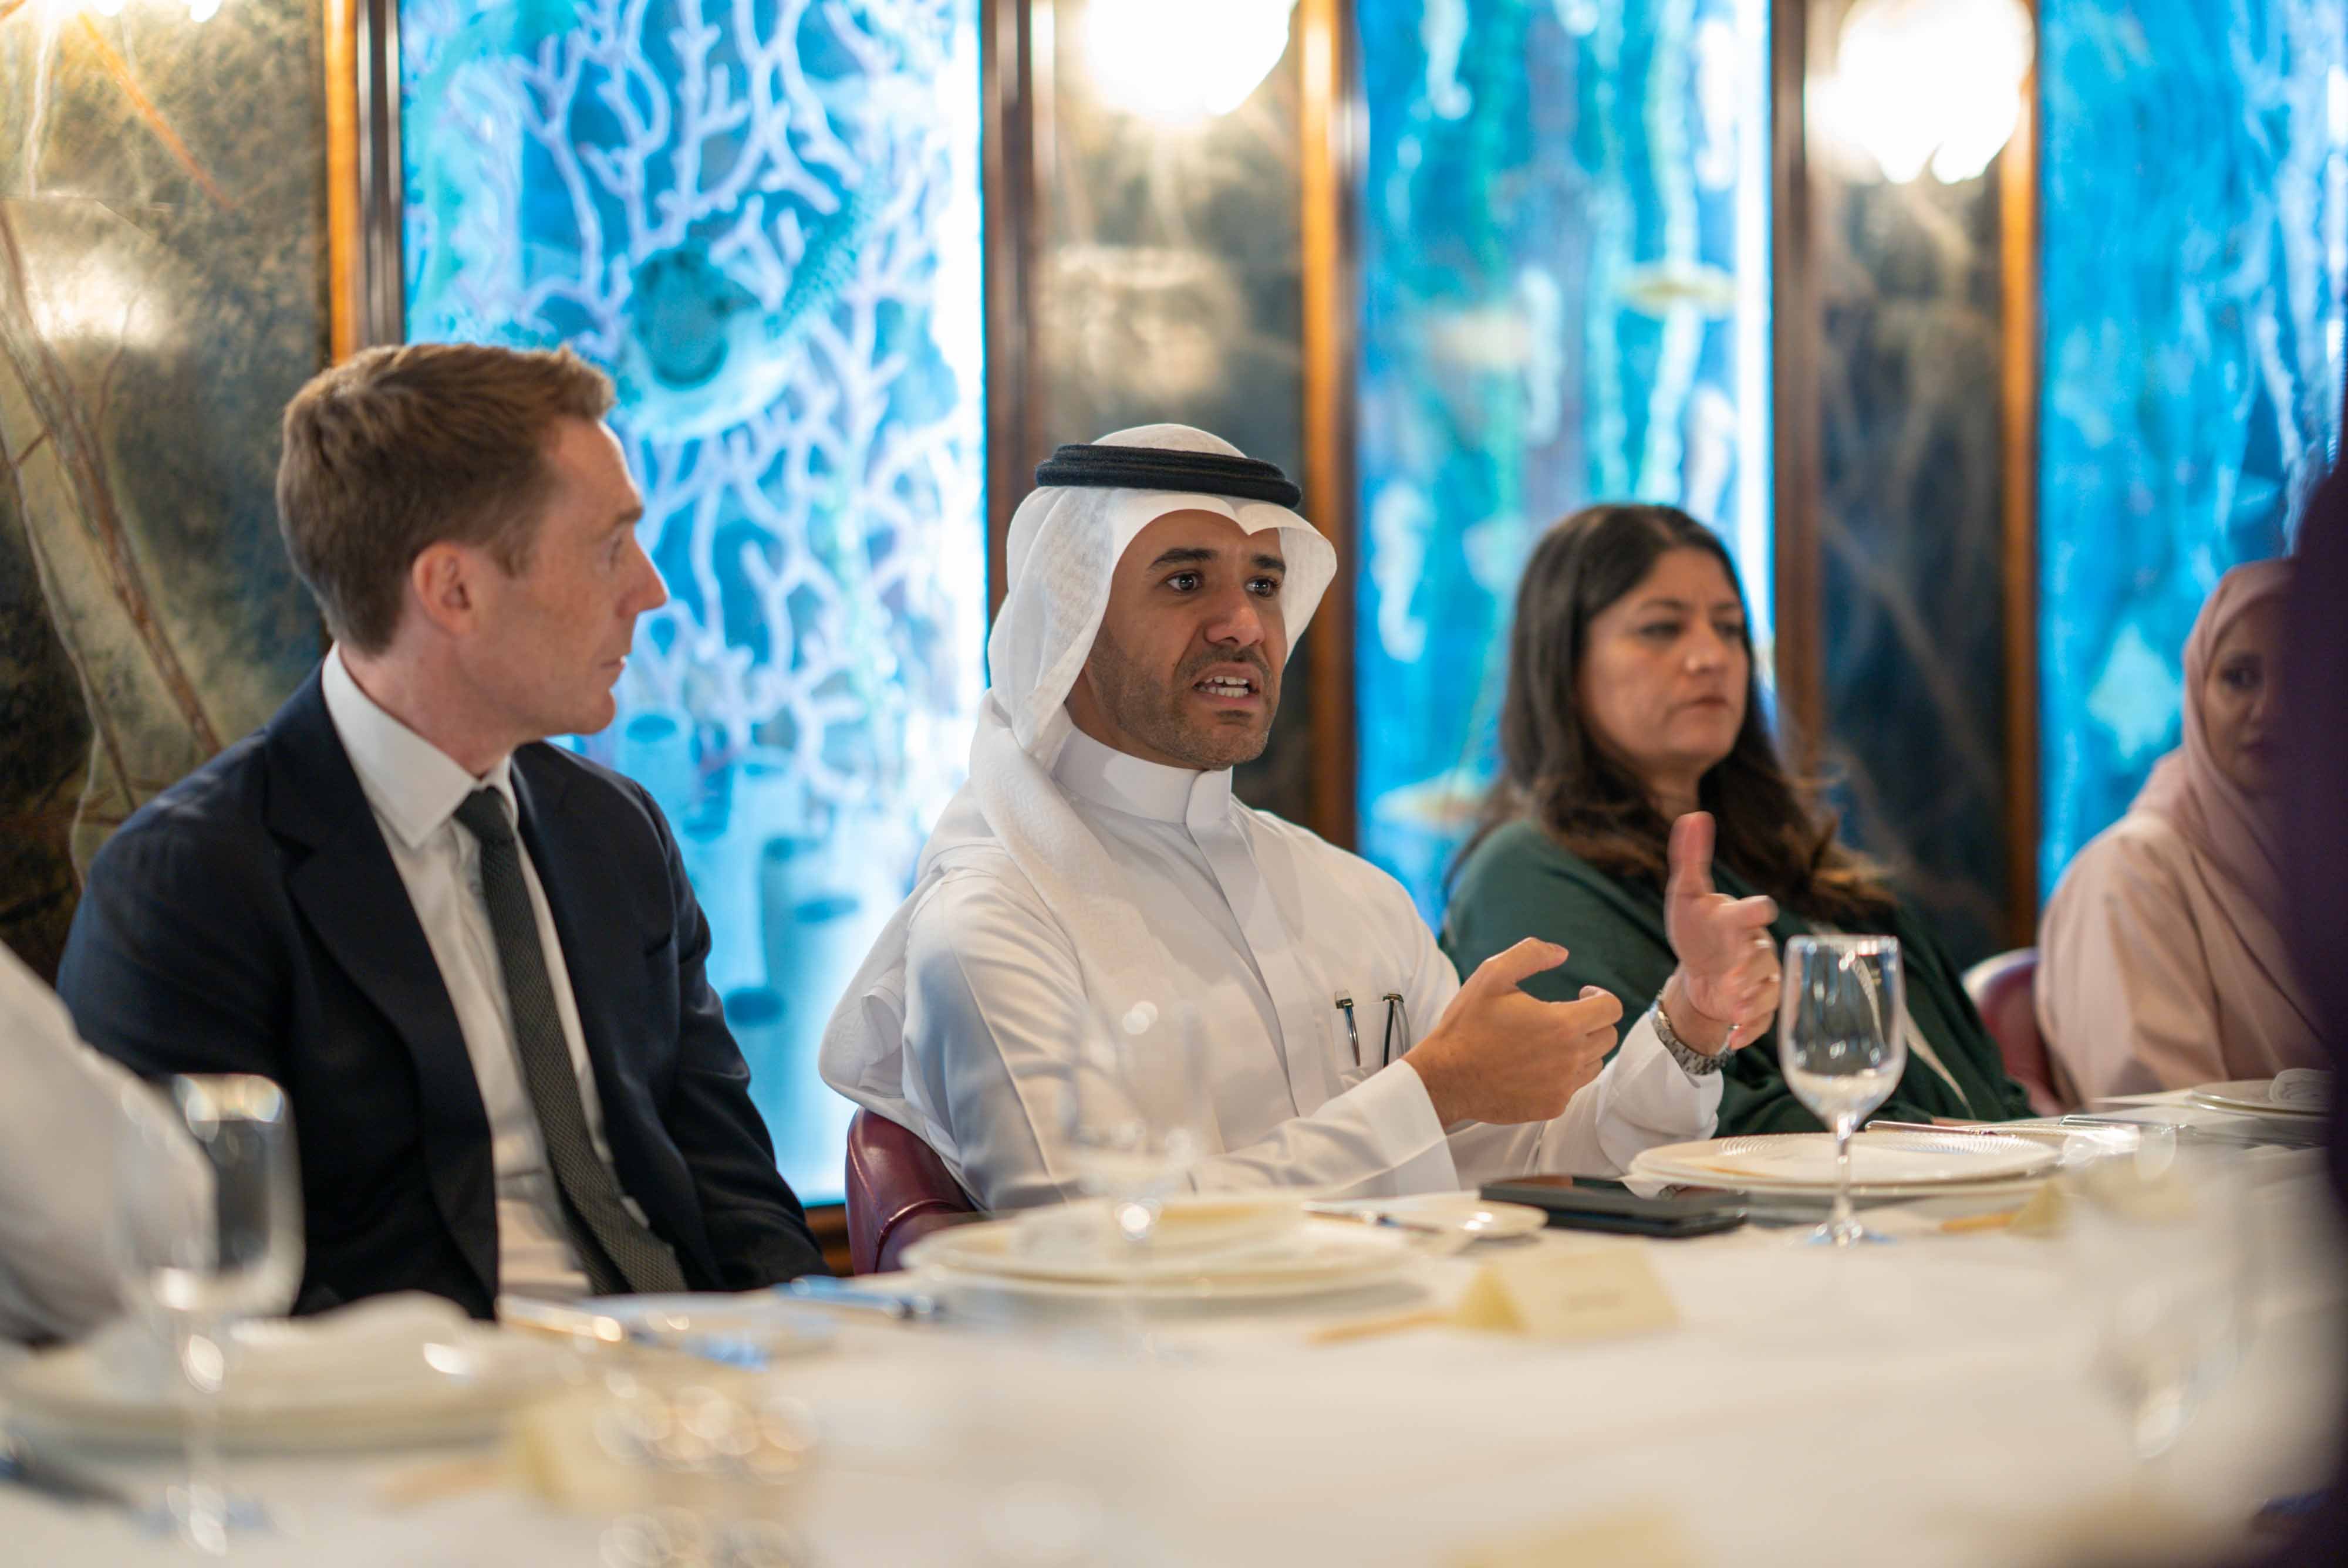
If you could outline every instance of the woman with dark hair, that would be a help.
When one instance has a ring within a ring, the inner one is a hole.
[[[1878,1114],[1906,1120],[1999,1120],[2031,1114],[2025,1090],[2009,1079],[1952,961],[1932,934],[1900,907],[1876,868],[1838,842],[1834,825],[1787,773],[1765,728],[1744,600],[1728,554],[1712,531],[1673,507],[1621,504],[1589,507],[1553,527],[1535,548],[1519,589],[1500,731],[1501,766],[1478,829],[1456,866],[1442,945],[1463,971],[1525,936],[1544,937],[1571,949],[1567,963],[1525,984],[1536,996],[1571,997],[1591,984],[1629,999],[1654,995],[1673,969],[1664,892],[1674,822],[1708,814],[1715,825],[1714,876],[1724,893],[1775,899],[1774,941],[1813,931],[1886,932],[1900,938],[1906,981],[1910,1061],[1898,1090]],[[1784,1080],[1771,1035],[1725,1061],[1721,1133],[1818,1130]]]

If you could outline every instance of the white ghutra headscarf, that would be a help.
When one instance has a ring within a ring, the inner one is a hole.
[[[995,845],[1007,852],[1074,942],[1087,996],[1104,1020],[1145,999],[1128,976],[1164,973],[1163,951],[1106,851],[1068,804],[1051,773],[1074,724],[1064,703],[1092,649],[1108,601],[1114,569],[1133,539],[1155,519],[1177,511],[1200,510],[1227,516],[1250,534],[1279,528],[1286,567],[1280,601],[1292,651],[1336,570],[1335,552],[1326,538],[1291,507],[1240,495],[1093,484],[1041,486],[1024,500],[1012,520],[1007,545],[1009,588],[987,643],[991,684],[982,702],[967,783],[951,801],[923,849],[913,892],[883,928],[827,1025],[819,1062],[825,1082],[862,1106],[932,1138],[940,1132],[907,1101],[902,1046],[911,914],[960,849]],[[1240,460],[1237,447],[1202,430],[1165,423],[1105,436],[1094,447],[1138,448],[1136,470],[1146,471],[1148,451]]]

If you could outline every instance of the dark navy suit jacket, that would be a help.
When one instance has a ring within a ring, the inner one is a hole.
[[[499,1252],[489,1130],[469,1053],[429,946],[328,713],[316,671],[268,723],[147,804],[108,841],[91,867],[57,985],[85,1038],[139,1073],[254,1072],[274,1079],[290,1092],[302,1164],[308,1260],[297,1312],[399,1289],[427,1289],[486,1317],[499,1286]],[[825,1269],[798,1202],[778,1172],[768,1134],[748,1095],[749,1074],[704,972],[710,936],[663,815],[636,784],[558,747],[536,743],[515,752],[510,768],[525,841],[558,928],[619,1182],[676,1254],[694,1289],[738,1291]]]

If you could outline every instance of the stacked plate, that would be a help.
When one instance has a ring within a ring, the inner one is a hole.
[[[2026,1192],[2060,1163],[2062,1148],[2047,1141],[1976,1132],[1949,1132],[1862,1131],[1852,1138],[1852,1195],[1865,1199],[2017,1194]],[[1838,1183],[1835,1139],[1826,1132],[1737,1136],[1667,1145],[1645,1151],[1632,1161],[1628,1175],[1634,1181],[1715,1186],[1776,1195],[1829,1195]]]
[[[2294,1122],[2321,1123],[2330,1113],[2331,1074],[2314,1070],[2293,1070],[2271,1080],[2246,1080],[2208,1084],[2187,1091],[2187,1102],[2200,1107]]]
[[[1083,1204],[939,1231],[907,1250],[905,1266],[932,1273],[946,1285],[974,1286],[1025,1296],[1097,1299],[1129,1290],[1147,1299],[1169,1301],[1262,1300],[1354,1289],[1388,1280],[1409,1266],[1417,1254],[1391,1230],[1328,1223],[1308,1224],[1297,1202],[1241,1203],[1208,1199],[1168,1204],[1154,1241],[1135,1248],[1114,1231],[1103,1204]]]

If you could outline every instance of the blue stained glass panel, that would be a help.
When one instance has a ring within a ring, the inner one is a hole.
[[[2343,372],[2341,302],[2348,255],[2348,0],[2042,0],[2044,367],[2040,518],[2043,822],[2040,892],[2049,891],[2077,848],[2124,812],[2154,762],[2179,740],[2182,647],[2200,605],[2225,569],[2286,550],[2303,502],[2337,442]]]
[[[613,726],[572,743],[644,783],[674,825],[714,937],[708,968],[746,1057],[787,1178],[809,1201],[838,1197],[848,1105],[817,1078],[815,1047],[830,1007],[906,886],[926,827],[960,781],[980,692],[985,604],[977,0],[908,0],[866,7],[789,0],[404,0],[400,11],[407,324],[411,338],[575,348],[615,375],[621,402],[613,417],[647,503],[639,538],[667,579],[671,601],[642,621]]]
[[[1765,0],[1364,0],[1357,10],[1368,132],[1358,206],[1361,276],[1357,645],[1360,840],[1364,852],[1405,881],[1430,920],[1440,917],[1443,875],[1489,777],[1505,671],[1505,631],[1522,561],[1540,531],[1574,507],[1603,498],[1675,502],[1718,528],[1739,563],[1766,661],[1770,639],[1767,94],[1768,37]]]

